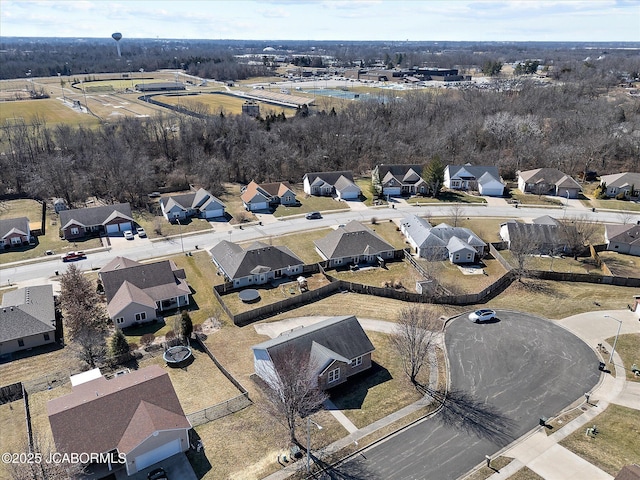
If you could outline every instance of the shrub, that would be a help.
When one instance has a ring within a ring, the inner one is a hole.
[[[169,330],[165,335],[166,340],[168,341],[176,338],[176,334],[175,333],[173,330]]]
[[[402,280],[396,279],[393,284],[393,286],[395,289],[399,289],[403,288],[403,285],[401,281]]]
[[[616,200],[626,200],[627,198],[624,192],[619,192],[615,197]]]
[[[152,344],[155,339],[155,335],[152,333],[148,333],[141,336],[140,341],[141,343],[145,348]]]

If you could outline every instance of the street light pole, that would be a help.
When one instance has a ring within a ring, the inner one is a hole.
[[[611,318],[615,320],[619,323],[616,335],[610,356],[609,361],[609,363],[612,363],[615,350],[620,332],[622,321],[612,316],[608,315],[604,315],[604,317],[609,318]]]
[[[317,423],[311,420],[310,416],[307,416],[307,462],[306,467],[307,473],[310,473],[310,457],[311,459],[310,450],[311,447],[310,442],[310,431],[311,423],[312,423],[319,429],[317,430],[321,430],[323,427]]]

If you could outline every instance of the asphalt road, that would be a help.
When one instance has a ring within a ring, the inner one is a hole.
[[[500,311],[498,322],[475,325],[464,316],[454,319],[444,332],[450,366],[451,392],[444,409],[432,418],[425,420],[371,448],[330,472],[330,477],[336,479],[391,480],[410,479],[449,480],[457,478],[500,450],[538,425],[540,417],[553,416],[594,387],[599,380],[598,357],[585,343],[555,323],[526,314]]]
[[[87,259],[75,263],[82,270],[89,270],[102,267],[118,254],[134,260],[144,260],[169,255],[179,254],[183,251],[194,251],[196,245],[201,249],[209,249],[223,239],[239,242],[272,237],[345,223],[351,220],[368,221],[374,216],[379,220],[398,219],[410,214],[437,216],[445,216],[449,214],[449,206],[436,205],[416,207],[398,204],[393,208],[382,208],[342,212],[326,214],[320,220],[307,220],[303,217],[291,218],[262,225],[248,225],[241,230],[236,228],[230,229],[227,224],[214,225],[214,230],[201,234],[183,236],[182,242],[176,237],[162,241],[142,242],[136,237],[126,249],[113,248],[108,251],[89,253]],[[64,271],[67,265],[57,258],[53,260],[4,266],[0,270],[0,286],[5,285],[9,279],[12,283],[37,280],[53,276],[55,271]],[[553,215],[560,216],[562,209],[529,207],[516,209],[509,206],[470,205],[462,208],[461,216],[513,218],[533,218],[544,215]],[[594,213],[577,205],[567,208],[567,218],[584,215],[593,220],[601,222],[620,223],[620,213],[600,211]],[[640,220],[640,215],[635,214],[629,220],[634,223]]]

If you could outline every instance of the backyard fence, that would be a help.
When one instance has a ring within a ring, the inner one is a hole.
[[[16,382],[16,383],[0,387],[0,405],[12,402],[23,398],[23,387],[22,382]]]
[[[247,392],[242,394],[220,403],[186,415],[192,427],[196,427],[239,411],[253,404],[249,397]]]

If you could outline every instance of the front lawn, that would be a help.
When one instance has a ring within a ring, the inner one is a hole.
[[[266,239],[262,239],[263,242],[271,245],[284,246],[288,248],[306,264],[316,263],[322,260],[320,256],[316,251],[314,241],[324,237],[333,230],[329,228],[320,228],[322,229],[308,230],[302,233],[297,233],[272,237]],[[250,246],[254,241],[241,244],[244,248]],[[313,221],[309,220],[311,229],[314,226]]]
[[[566,200],[562,201],[559,196],[557,199],[543,195],[539,195],[527,193],[528,194],[523,193],[518,190],[511,190],[510,195],[511,199],[516,201],[521,204],[526,205],[535,205],[562,206],[566,204]]]
[[[631,333],[627,334],[619,335],[616,345],[616,351],[621,357],[626,373],[626,380],[634,382],[640,382],[640,376],[637,376],[632,373],[631,368],[634,364],[640,369],[640,333]],[[616,337],[611,337],[605,341],[612,347]]]
[[[323,212],[327,211],[344,210],[348,210],[349,208],[347,204],[343,201],[338,200],[331,197],[327,197],[307,195],[302,191],[296,188],[294,188],[299,205],[295,206],[289,206],[279,205],[273,214],[277,218],[295,215],[300,215],[315,211]]]
[[[334,404],[359,428],[366,426],[422,398],[422,396],[410,382],[402,367],[402,362],[392,346],[389,335],[375,332],[367,332],[369,337],[375,348],[372,357],[373,364],[371,369],[360,374],[343,385],[330,390],[330,397]],[[419,381],[424,384],[428,382],[429,374],[427,365],[420,372]]]
[[[640,462],[640,449],[638,449],[638,438],[640,438],[640,411],[611,403],[605,411],[593,419],[592,424],[597,426],[598,433],[594,436],[585,436],[585,429],[579,429],[562,441],[561,445],[613,476],[617,474],[623,466]]]
[[[487,203],[483,197],[467,194],[463,192],[450,190],[440,191],[437,198],[421,196],[413,196],[407,199],[407,203],[414,205],[421,205],[437,203],[458,203],[481,204]]]
[[[208,220],[197,218],[190,218],[180,221],[180,223],[172,223],[166,220],[165,216],[159,215],[155,215],[147,211],[138,211],[133,214],[136,222],[143,227],[147,235],[150,239],[182,235],[197,232],[211,230],[212,227]]]

